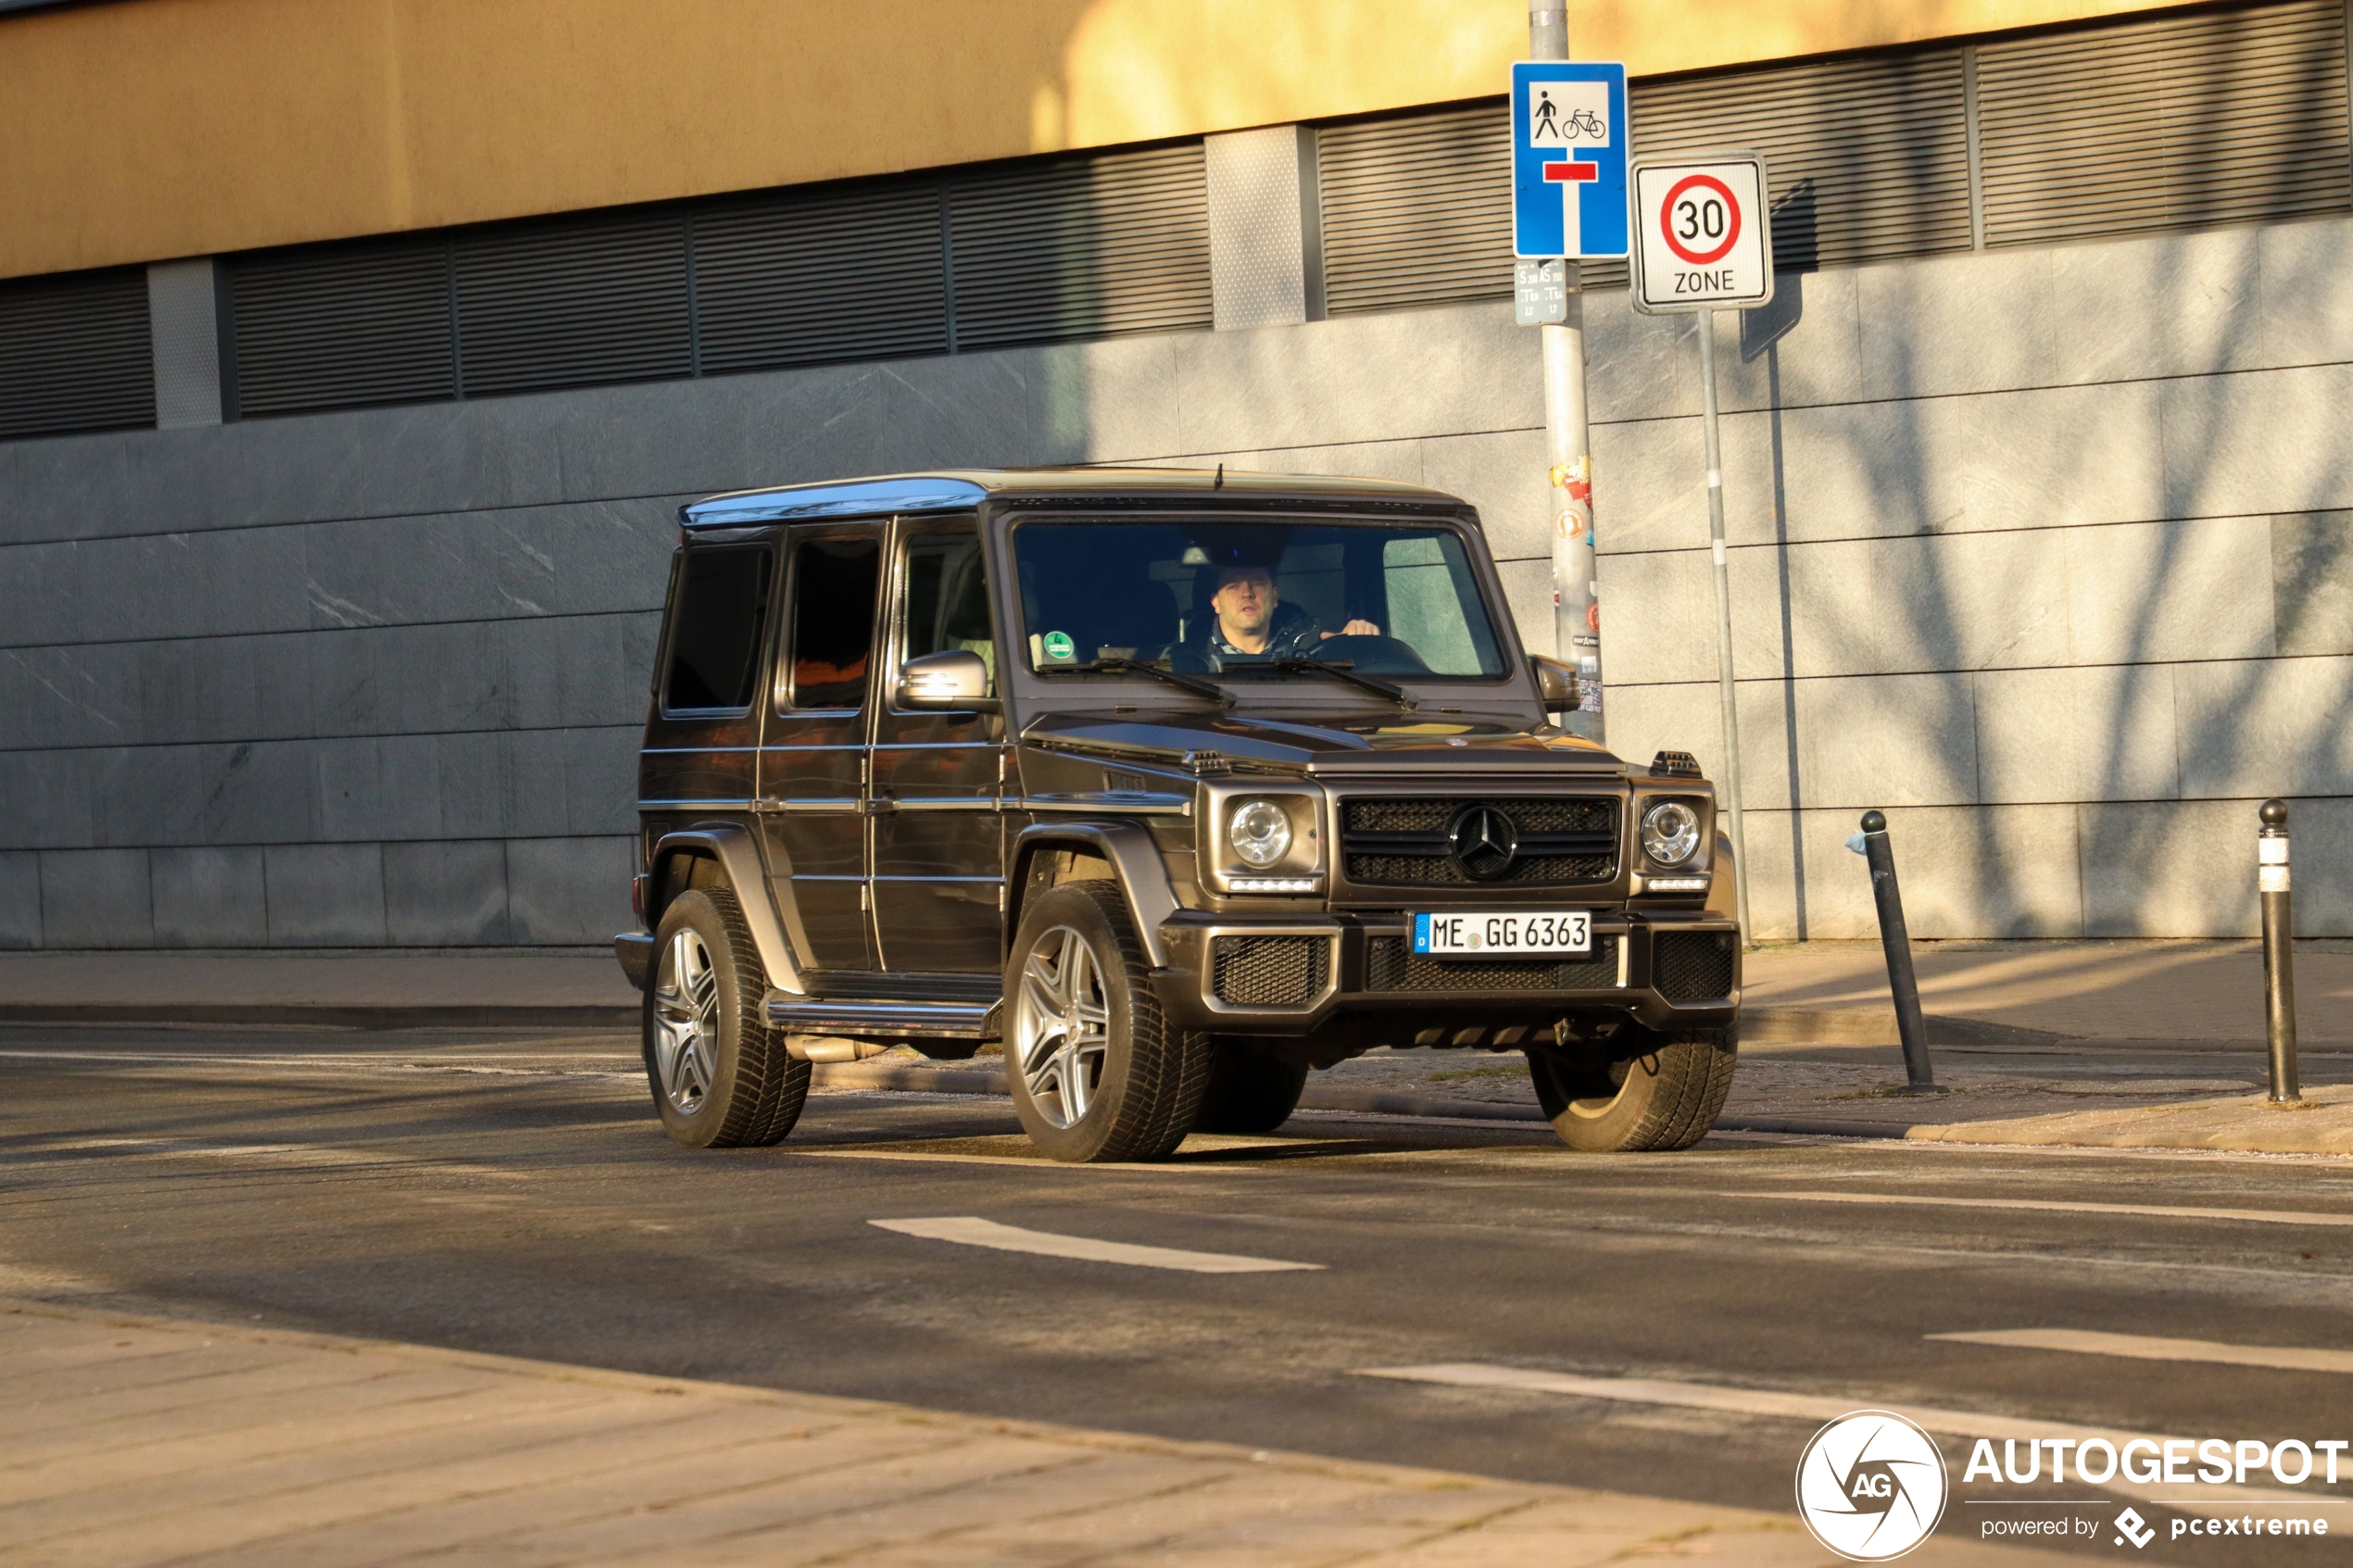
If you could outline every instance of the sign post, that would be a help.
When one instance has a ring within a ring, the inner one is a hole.
[[[1704,435],[1714,580],[1724,764],[1722,784],[1738,873],[1738,915],[1744,941],[1755,944],[1748,897],[1750,865],[1745,854],[1724,511],[1714,316],[1718,308],[1753,308],[1769,302],[1773,290],[1767,174],[1760,156],[1729,152],[1701,160],[1637,163],[1633,169],[1633,304],[1645,314],[1697,313],[1701,358]]]
[[[1556,651],[1578,665],[1581,692],[1580,709],[1567,721],[1572,732],[1598,741],[1604,737],[1604,697],[1592,532],[1592,479],[1579,258],[1621,257],[1628,254],[1626,184],[1629,146],[1625,68],[1619,64],[1567,61],[1565,14],[1545,0],[1531,0],[1531,52],[1541,57],[1514,64],[1512,75],[1513,154],[1516,320],[1540,326],[1544,370],[1548,475],[1554,493],[1552,534]]]

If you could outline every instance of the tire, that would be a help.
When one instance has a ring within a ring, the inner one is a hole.
[[[1193,1127],[1210,1074],[1210,1037],[1172,1027],[1159,1007],[1124,897],[1114,882],[1090,879],[1056,887],[1037,899],[1024,914],[1005,972],[1005,1047],[1013,1107],[1029,1137],[1051,1159],[1075,1162],[1139,1161],[1166,1159]]]
[[[1678,1151],[1697,1143],[1710,1129],[1729,1093],[1736,1063],[1737,1027],[1667,1034],[1637,1028],[1606,1043],[1582,1047],[1540,1047],[1528,1051],[1531,1076],[1542,1109],[1563,1142],[1583,1152]]]
[[[788,1135],[802,1110],[811,1082],[811,1065],[787,1055],[781,1035],[766,1028],[762,1016],[766,979],[734,894],[722,886],[683,892],[667,907],[659,924],[642,1015],[643,1052],[657,1113],[673,1140],[692,1148],[767,1147]]]
[[[1259,1134],[1272,1131],[1291,1117],[1302,1092],[1308,1070],[1304,1061],[1290,1061],[1241,1042],[1214,1039],[1208,1080],[1194,1127],[1197,1132],[1228,1134]]]

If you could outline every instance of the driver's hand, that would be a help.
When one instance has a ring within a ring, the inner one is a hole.
[[[1381,635],[1377,624],[1359,619],[1349,621],[1340,633],[1325,632],[1321,635],[1327,641],[1337,635]]]

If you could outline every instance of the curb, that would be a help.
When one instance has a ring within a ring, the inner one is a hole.
[[[1739,1016],[1743,1044],[1827,1044],[1895,1047],[1901,1044],[1893,1006],[1879,1008],[1809,1009],[1762,1004],[1743,1004]],[[1930,1014],[1924,1019],[1929,1045],[1990,1045],[2050,1046],[2078,1038],[2062,1033],[1969,1018]]]
[[[71,1004],[68,1003],[0,1003],[0,1022],[316,1025],[367,1030],[455,1027],[565,1028],[635,1028],[640,1021],[640,1007],[631,1004],[559,1004],[538,1005],[473,1004],[393,1006],[256,1003]]]

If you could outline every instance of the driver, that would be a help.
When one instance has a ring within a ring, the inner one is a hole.
[[[1323,630],[1303,608],[1282,603],[1270,569],[1265,566],[1235,564],[1220,568],[1209,603],[1214,615],[1194,642],[1194,650],[1215,667],[1233,662],[1255,662],[1306,656],[1315,645],[1337,635],[1379,635],[1379,628],[1370,621],[1353,618],[1338,632]]]

